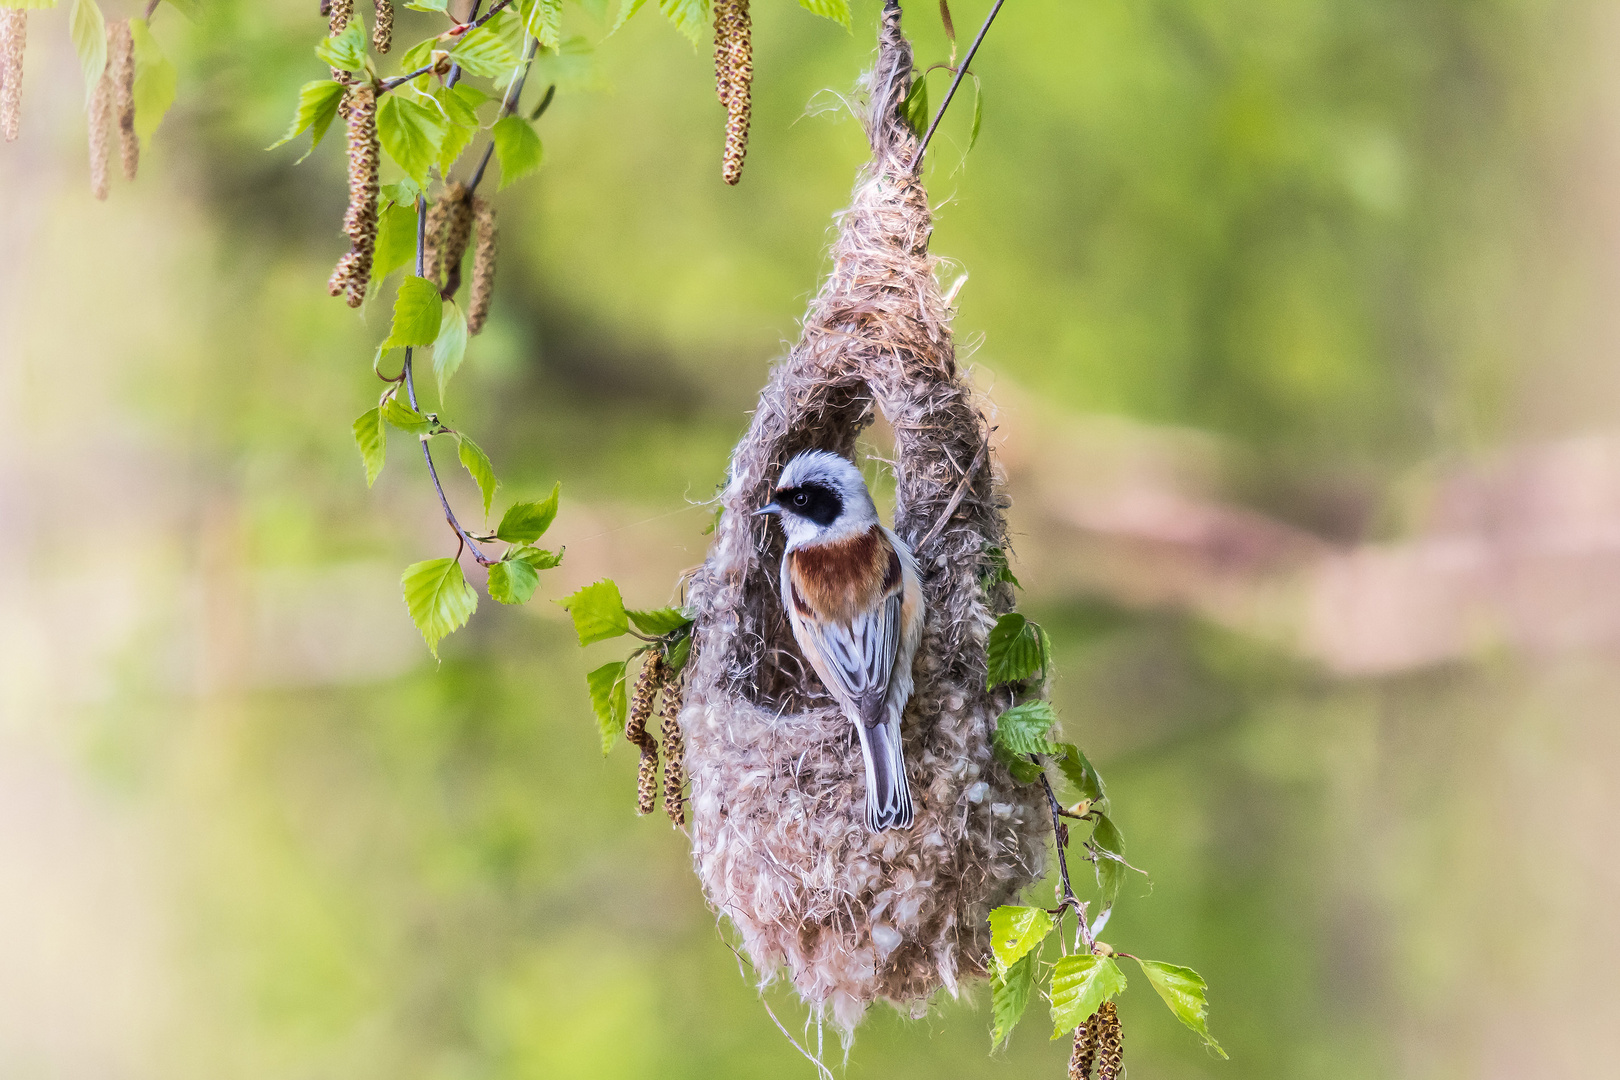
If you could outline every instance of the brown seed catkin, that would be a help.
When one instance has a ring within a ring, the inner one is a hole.
[[[749,0],[716,0],[715,13],[717,95],[727,110],[726,139],[722,165],[722,177],[727,184],[734,185],[739,182],[746,153],[751,117],[752,51]]]
[[[27,28],[27,10],[7,8],[0,11],[0,127],[6,141],[13,141],[18,137],[20,118],[20,101]]]
[[[109,141],[113,110],[113,87],[109,72],[104,68],[92,94],[88,109],[88,145],[91,185],[94,196],[99,200],[106,200],[109,192]]]
[[[373,46],[381,53],[386,53],[391,49],[394,18],[393,0],[375,0],[375,22],[373,30]]]
[[[1091,1074],[1097,1051],[1099,1025],[1095,1015],[1076,1028],[1073,1049],[1069,1065],[1068,1080],[1090,1080]]]
[[[336,35],[346,28],[353,15],[354,0],[331,0],[328,11],[329,17],[329,35]]]
[[[655,699],[664,676],[664,663],[655,653],[643,664],[633,688],[625,730],[625,738],[638,747],[640,754],[638,776],[637,815],[645,815],[652,812],[657,791],[658,751],[656,741],[646,730],[646,721],[651,715]]]
[[[114,87],[123,174],[126,180],[134,180],[137,175],[140,147],[135,127],[135,112],[134,91],[135,69],[132,34],[129,21],[125,19],[109,24],[109,51],[108,62]]]
[[[665,761],[663,783],[664,809],[670,821],[678,827],[685,825],[685,810],[683,796],[685,783],[684,744],[679,719],[682,700],[681,680],[678,673],[668,673],[665,678],[661,714],[661,733]]]
[[[467,314],[467,328],[470,335],[478,335],[486,322],[492,297],[496,264],[497,224],[493,206],[484,199],[475,197],[473,201],[474,232],[476,240]]]
[[[453,296],[459,284],[459,268],[471,231],[472,210],[467,188],[457,180],[446,183],[437,200],[430,206],[425,224],[426,242],[424,252],[423,277],[441,286],[444,297]]]
[[[1122,1074],[1123,1062],[1123,1045],[1122,1028],[1114,1001],[1109,1000],[1101,1006],[1092,1022],[1098,1025],[1097,1044],[1098,1067],[1096,1080],[1119,1080]]]
[[[363,303],[369,279],[376,238],[380,151],[376,123],[376,91],[370,83],[356,83],[346,91],[350,199],[343,227],[351,242],[350,252],[340,260],[328,284],[329,294],[346,293],[346,302],[353,308]]]

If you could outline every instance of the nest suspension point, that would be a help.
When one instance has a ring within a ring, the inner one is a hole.
[[[784,970],[803,999],[848,1035],[874,1000],[920,1015],[934,991],[984,973],[990,957],[987,911],[1009,900],[1044,871],[1049,824],[1038,788],[1019,786],[991,751],[991,732],[1002,707],[986,689],[985,638],[996,615],[1012,607],[1011,585],[982,583],[997,549],[1006,549],[1004,505],[987,448],[988,424],[971,388],[957,371],[946,305],[934,275],[929,206],[913,161],[918,139],[898,112],[912,80],[911,52],[892,3],[882,17],[877,63],[866,79],[866,130],[874,152],[839,223],[831,273],[810,306],[799,342],[773,370],[747,434],[734,450],[713,547],[687,592],[695,617],[695,650],[680,719],[691,780],[693,861],[711,904],[734,925],[763,982]],[[872,834],[864,824],[864,770],[853,730],[798,653],[776,590],[782,541],[750,512],[762,505],[786,461],[814,447],[853,457],[857,438],[877,410],[896,432],[897,532],[919,557],[926,600],[926,625],[913,670],[918,684],[902,721],[906,760],[917,811],[913,828]]]

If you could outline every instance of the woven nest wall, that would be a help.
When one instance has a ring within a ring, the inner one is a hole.
[[[693,859],[710,903],[736,926],[755,967],[768,982],[783,966],[804,1000],[848,1034],[877,999],[919,1015],[932,993],[984,972],[989,956],[987,913],[1043,873],[1050,823],[1037,787],[1019,787],[992,754],[989,738],[1000,709],[986,690],[985,641],[995,615],[1012,607],[1010,585],[982,586],[991,548],[1005,548],[1004,499],[993,474],[986,418],[956,367],[947,310],[928,250],[932,222],[925,192],[910,164],[918,142],[897,111],[912,81],[911,53],[893,5],[883,15],[877,66],[866,78],[866,128],[874,152],[839,223],[831,274],[810,307],[799,343],[773,371],[748,432],[734,451],[713,547],[687,589],[696,620],[695,654],[681,717],[691,781]],[[896,432],[897,533],[918,554],[927,604],[926,628],[914,663],[917,687],[902,721],[905,752],[917,815],[912,828],[873,834],[865,826],[863,763],[852,724],[832,703],[797,650],[777,593],[782,538],[755,510],[764,504],[783,465],[800,450],[817,447],[853,457],[857,438],[876,408]]]

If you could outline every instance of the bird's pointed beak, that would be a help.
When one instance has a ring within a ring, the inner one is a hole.
[[[774,500],[761,508],[753,512],[752,516],[780,516],[782,509]]]

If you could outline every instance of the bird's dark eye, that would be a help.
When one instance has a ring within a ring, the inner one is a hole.
[[[792,501],[795,506],[802,507],[806,506],[809,502],[809,498],[807,494],[801,491],[793,495]]]

